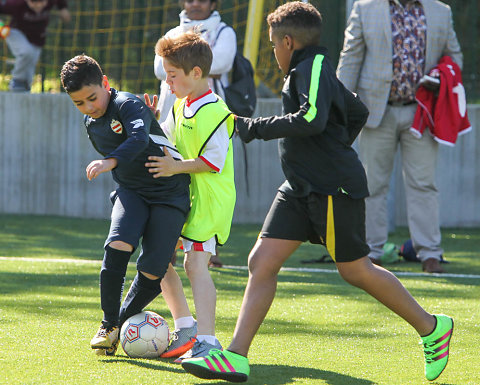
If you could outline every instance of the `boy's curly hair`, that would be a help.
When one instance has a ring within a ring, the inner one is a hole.
[[[268,24],[272,31],[277,36],[283,36],[288,35],[293,37],[304,46],[319,45],[320,41],[322,25],[322,18],[321,14],[312,4],[299,1],[293,1],[280,6],[274,11],[268,15],[267,20]]]
[[[182,69],[186,75],[193,69],[197,65],[202,71],[202,77],[204,78],[208,76],[211,67],[213,56],[211,49],[208,43],[201,37],[200,33],[195,30],[191,30],[173,38],[165,37],[160,38],[156,44],[155,49],[156,54],[168,60],[174,67]]]
[[[88,85],[102,85],[103,77],[102,69],[96,60],[86,55],[82,54],[83,55],[78,55],[67,61],[63,66],[60,74],[62,85],[67,93],[75,92]]]

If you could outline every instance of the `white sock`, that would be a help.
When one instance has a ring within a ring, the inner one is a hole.
[[[199,342],[203,342],[204,341],[210,344],[211,345],[215,345],[217,340],[215,336],[211,335],[197,335],[197,337],[196,337]]]
[[[181,317],[179,318],[174,320],[174,325],[176,330],[177,329],[193,327],[195,323],[195,318],[194,320],[193,316],[188,316],[186,317]]]

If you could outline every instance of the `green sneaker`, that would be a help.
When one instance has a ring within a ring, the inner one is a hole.
[[[420,338],[423,340],[419,343],[423,344],[425,359],[425,375],[428,381],[432,381],[439,377],[447,365],[449,357],[449,347],[454,326],[453,319],[445,315],[434,315],[437,321],[436,327],[432,333],[426,336]]]
[[[184,359],[181,364],[184,369],[189,373],[197,377],[205,379],[220,379],[232,382],[243,382],[247,381],[250,371],[247,357],[225,350],[211,349],[209,354],[207,356],[199,358]]]

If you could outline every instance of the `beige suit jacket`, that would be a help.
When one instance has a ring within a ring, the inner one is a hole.
[[[337,75],[347,88],[357,93],[368,108],[370,113],[366,126],[376,128],[382,120],[388,100],[393,75],[392,62],[392,35],[389,4],[389,0],[357,0],[354,4],[345,33],[344,45],[340,55],[339,63],[337,69]],[[449,55],[461,68],[463,63],[463,56],[453,26],[451,10],[449,6],[439,1],[433,0],[420,0],[423,6],[427,25],[426,58],[425,67],[426,73],[435,66],[443,55]]]

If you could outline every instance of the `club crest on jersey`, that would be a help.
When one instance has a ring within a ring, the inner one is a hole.
[[[123,128],[122,124],[118,121],[114,119],[113,119],[110,124],[112,131],[117,134],[121,134],[123,132]]]

